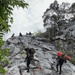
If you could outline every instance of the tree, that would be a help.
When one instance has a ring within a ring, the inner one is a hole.
[[[50,4],[50,6],[45,12],[43,16],[44,25],[47,31],[48,33],[49,31],[49,38],[50,40],[56,36],[62,34],[63,32],[62,33],[63,29],[65,29],[66,24],[69,22],[69,17],[67,20],[66,16],[69,15],[69,10],[70,6],[69,8],[70,4],[68,3],[64,3],[64,2],[60,5],[59,5],[57,0],[54,1],[54,2]],[[65,27],[62,27],[63,26]]]
[[[49,38],[51,41],[53,36],[54,38],[55,33],[56,29],[57,31],[56,25],[57,27],[57,22],[59,19],[59,11],[58,13],[59,9],[59,5],[57,1],[55,0],[52,4],[51,2],[49,9],[45,11],[43,18],[44,20],[43,19],[44,23],[44,26],[48,28],[46,28],[47,30],[48,33],[49,31]]]
[[[75,4],[74,2],[71,6],[71,12],[74,13],[75,13]]]
[[[25,0],[0,0],[0,62],[7,62],[8,64],[7,58],[6,60],[6,55],[8,55],[8,49],[3,50],[2,48],[3,42],[4,44],[3,37],[4,32],[8,32],[9,31],[11,26],[10,27],[9,23],[13,23],[13,19],[12,15],[13,13],[12,12],[14,7],[20,7],[25,8],[26,7],[27,8],[28,7],[28,3],[25,2]],[[6,74],[5,73],[5,72],[4,68],[0,65],[0,73]]]

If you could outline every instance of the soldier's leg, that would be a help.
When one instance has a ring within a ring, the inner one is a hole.
[[[27,72],[29,72],[29,70],[30,60],[28,58],[27,63]]]
[[[58,68],[59,64],[56,65],[57,72],[58,72]]]
[[[59,74],[61,74],[62,70],[62,65],[60,65],[60,70]]]

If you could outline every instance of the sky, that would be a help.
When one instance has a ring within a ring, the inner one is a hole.
[[[13,17],[14,21],[12,25],[11,23],[11,28],[10,29],[11,31],[4,35],[4,40],[5,40],[11,37],[11,36],[14,32],[16,36],[18,36],[20,32],[24,35],[27,33],[25,32],[30,32],[34,33],[39,31],[40,29],[43,33],[45,30],[45,28],[43,26],[43,21],[42,17],[47,8],[49,8],[50,4],[54,2],[54,0],[24,0],[28,3],[29,3],[28,9],[24,8],[26,9],[18,8],[14,8],[13,15]],[[72,3],[75,1],[73,0],[58,0],[58,3],[61,4],[63,2],[67,2]]]

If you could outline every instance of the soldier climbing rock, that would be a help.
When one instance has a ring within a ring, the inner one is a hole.
[[[62,56],[58,56],[56,60],[57,60],[56,68],[58,73],[58,65],[60,70],[59,73],[60,75],[62,71],[62,66],[65,61],[66,64],[66,59],[64,53]]]
[[[29,72],[29,67],[31,62],[34,58],[34,56],[35,50],[32,48],[26,48],[25,51],[26,51],[26,55],[27,55],[25,59],[26,63],[27,62],[26,66],[27,64],[27,72]]]

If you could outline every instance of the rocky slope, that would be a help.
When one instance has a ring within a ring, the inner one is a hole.
[[[5,65],[6,72],[7,70],[6,75],[59,75],[56,71],[55,64],[56,66],[56,58],[55,60],[56,56],[56,52],[57,52],[55,48],[52,44],[45,42],[44,42],[41,40],[45,38],[40,38],[38,37],[34,38],[33,36],[29,35],[26,35],[22,36],[18,36],[10,38],[5,42],[2,48],[10,48],[10,51],[9,52],[10,56],[6,58],[8,59],[10,64],[6,66]],[[26,52],[25,52],[24,48],[27,48],[25,47],[34,48],[36,52],[34,56],[34,62],[31,63],[30,67],[30,71],[28,74],[26,71],[26,62],[24,62],[26,56]],[[60,75],[75,75],[75,66],[68,61],[66,61],[68,62],[64,64],[62,70],[62,74]]]

